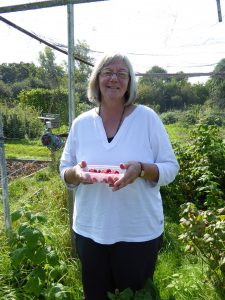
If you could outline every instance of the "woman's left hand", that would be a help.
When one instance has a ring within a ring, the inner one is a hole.
[[[141,166],[139,162],[135,161],[130,161],[124,164],[121,164],[121,168],[122,167],[126,170],[123,177],[117,181],[112,185],[112,191],[116,191],[128,185],[129,184],[134,182],[139,176],[141,172]]]

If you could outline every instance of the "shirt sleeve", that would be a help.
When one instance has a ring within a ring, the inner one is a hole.
[[[59,171],[60,169],[60,175],[62,179],[69,189],[73,189],[77,187],[79,185],[68,184],[65,180],[64,175],[67,169],[72,167],[77,164],[77,161],[75,151],[76,145],[75,126],[75,121],[74,121],[71,128],[61,157],[60,162]]]

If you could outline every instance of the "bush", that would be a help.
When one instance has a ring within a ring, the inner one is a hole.
[[[182,205],[181,210],[182,210],[180,222],[182,231],[182,233],[178,238],[186,244],[185,250],[202,258],[204,262],[208,265],[208,276],[214,283],[214,284],[220,291],[221,296],[225,297],[225,250],[224,246],[225,234],[225,208],[221,208],[216,210],[208,210],[204,211],[198,210],[193,203],[189,203]]]
[[[162,122],[167,125],[169,124],[173,124],[177,122],[178,121],[178,117],[176,112],[165,112],[167,113],[162,113],[160,117],[161,117]]]
[[[197,123],[197,119],[195,115],[195,114],[190,111],[185,112],[182,116],[181,121],[184,125],[193,125]]]
[[[47,223],[47,220],[43,214],[39,213],[35,214],[20,208],[11,215],[12,222],[20,222],[16,230],[12,233],[11,242],[11,253],[10,253],[12,269],[11,276],[11,284],[26,295],[33,299],[59,299],[74,299],[72,289],[67,286],[63,285],[63,276],[66,272],[66,265],[60,258],[55,249],[53,248],[54,244],[49,235],[45,234],[42,230],[42,224]]]
[[[191,139],[189,144],[182,147],[177,144],[174,147],[180,166],[180,171],[174,182],[167,186],[162,188],[162,193],[165,194],[165,198],[169,205],[178,205],[189,202],[194,202],[199,209],[216,209],[224,206],[225,194],[225,145],[219,134],[219,127],[199,124],[191,132]]]
[[[43,123],[38,118],[39,114],[32,108],[26,107],[28,108],[22,108],[22,107],[18,105],[11,108],[8,108],[5,104],[0,106],[2,114],[3,130],[4,137],[9,138],[16,138],[20,139],[27,138],[27,137],[32,139],[37,138],[39,138],[43,130]]]

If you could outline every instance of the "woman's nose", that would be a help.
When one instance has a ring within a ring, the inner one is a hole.
[[[114,80],[112,81],[116,80],[117,81],[118,80],[117,73],[112,73],[110,80]]]

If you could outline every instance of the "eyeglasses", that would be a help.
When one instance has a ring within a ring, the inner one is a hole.
[[[111,78],[114,74],[115,76],[116,74],[117,78],[122,79],[128,79],[129,77],[129,73],[125,71],[123,71],[113,72],[112,70],[108,69],[104,69],[100,71],[100,75],[103,77],[107,78]]]

